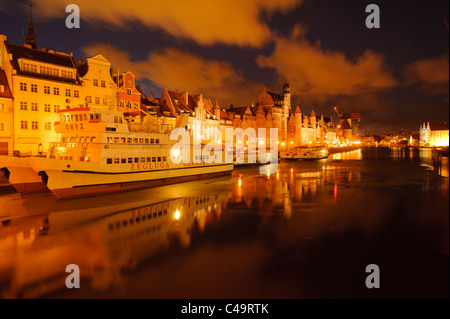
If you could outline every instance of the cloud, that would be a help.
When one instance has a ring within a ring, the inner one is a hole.
[[[301,28],[295,27],[292,37],[287,38],[275,36],[275,48],[271,55],[267,56],[259,55],[256,61],[260,67],[274,68],[279,76],[283,78],[287,76],[297,95],[304,96],[311,96],[317,99],[327,99],[334,96],[345,95],[356,95],[377,92],[397,86],[397,81],[393,76],[391,71],[385,67],[384,56],[368,49],[360,56],[350,59],[342,52],[322,49],[319,42],[313,45],[304,38]]]
[[[173,0],[169,1],[143,0],[118,1],[112,2],[108,0],[79,0],[75,2],[80,8],[81,24],[85,21],[110,27],[127,29],[132,23],[139,23],[151,28],[161,29],[175,37],[190,39],[202,45],[209,45],[220,43],[231,45],[254,47],[260,47],[272,36],[268,26],[263,20],[262,16],[268,17],[277,12],[286,12],[301,4],[304,0],[281,0],[277,1],[269,0]],[[65,7],[74,1],[48,0],[41,0],[33,4],[36,8],[40,16],[66,19]]]
[[[438,58],[422,59],[408,64],[404,69],[403,74],[406,80],[406,85],[413,85],[418,84],[423,91],[430,94],[449,94],[449,58],[448,54],[444,54]]]
[[[262,92],[264,85],[257,82],[245,81],[242,75],[234,69],[230,62],[207,59],[189,52],[176,48],[170,47],[159,49],[151,52],[145,60],[133,61],[129,53],[112,46],[99,43],[82,49],[87,56],[93,56],[101,53],[111,62],[116,71],[120,68],[120,72],[132,71],[138,80],[148,79],[160,88],[168,88],[169,90],[182,91],[186,90],[193,94],[201,93],[206,97],[211,98],[213,104],[217,99],[222,107],[232,104],[236,105],[249,105]]]

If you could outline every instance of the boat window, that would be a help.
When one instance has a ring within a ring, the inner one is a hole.
[[[86,120],[87,122],[87,114],[83,114],[85,122]]]
[[[80,143],[84,143],[84,137],[80,137]]]
[[[78,143],[79,142],[79,138],[77,135],[75,138],[75,143]]]
[[[124,137],[122,137],[120,141],[122,141],[120,142],[124,144],[126,141]]]
[[[131,144],[132,142],[132,138],[127,138],[127,143]]]
[[[114,138],[114,143],[119,143],[119,138],[117,137]]]
[[[151,158],[149,157],[147,157],[146,160],[146,162],[151,162]]]
[[[134,158],[134,163],[139,163],[139,158]]]
[[[149,139],[147,138],[145,138],[145,144],[149,144]]]
[[[158,162],[161,162],[161,157],[156,158],[158,159]]]
[[[154,139],[150,139],[150,143],[153,144],[154,143]]]
[[[167,160],[165,156],[163,158],[162,156],[162,161],[165,162],[167,161],[165,160]]]
[[[156,162],[156,157],[152,157],[152,162]]]
[[[128,158],[128,163],[133,163],[133,159],[132,158]]]
[[[112,164],[112,158],[107,158],[107,164]]]
[[[115,158],[114,160],[114,164],[119,164],[120,163],[120,159],[119,158]]]
[[[159,139],[156,139],[155,142],[157,144],[159,144]]]
[[[138,138],[134,138],[134,143],[137,144],[138,142]]]
[[[142,157],[141,159],[141,163],[145,163],[146,161],[145,157]]]
[[[139,143],[142,144],[143,142],[143,138],[139,138]]]
[[[127,160],[126,158],[122,158],[121,160],[121,164],[126,164]]]
[[[96,137],[95,139],[95,137],[91,137],[91,142],[95,142]]]

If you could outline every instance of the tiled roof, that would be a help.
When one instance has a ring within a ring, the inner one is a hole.
[[[13,68],[17,71],[17,74],[29,75],[35,77],[58,81],[73,83],[79,83],[78,77],[74,79],[63,78],[45,74],[30,72],[25,72],[20,69],[18,62],[19,59],[26,59],[56,65],[62,67],[66,67],[75,69],[74,61],[71,56],[66,54],[54,52],[50,52],[50,50],[39,50],[13,44],[5,41],[5,46],[8,52],[8,53],[12,54],[12,64]]]

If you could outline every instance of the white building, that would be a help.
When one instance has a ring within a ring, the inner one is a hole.
[[[10,136],[12,146],[8,145],[9,150],[17,151],[23,154],[36,154],[47,149],[50,142],[56,141],[56,134],[53,128],[54,122],[59,121],[58,110],[69,107],[79,107],[84,102],[80,97],[81,83],[71,54],[43,49],[39,50],[32,48],[36,45],[31,42],[21,46],[9,43],[5,35],[0,35],[0,69],[4,72],[13,97],[12,104],[12,124],[5,133]]]

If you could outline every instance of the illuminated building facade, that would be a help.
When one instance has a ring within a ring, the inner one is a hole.
[[[449,125],[447,122],[441,123],[434,123],[429,122],[423,123],[420,127],[420,145],[425,146],[429,146],[433,147],[438,146],[449,146]]]
[[[0,68],[4,73],[13,97],[11,110],[13,122],[3,133],[11,137],[11,147],[8,143],[8,149],[23,154],[32,154],[36,155],[46,149],[50,142],[56,141],[56,134],[53,128],[54,122],[59,120],[58,110],[65,108],[77,106],[84,103],[80,97],[82,85],[76,70],[72,55],[52,50],[41,49],[41,50],[34,49],[35,42],[27,43],[22,46],[8,43],[5,35],[0,35]]]

